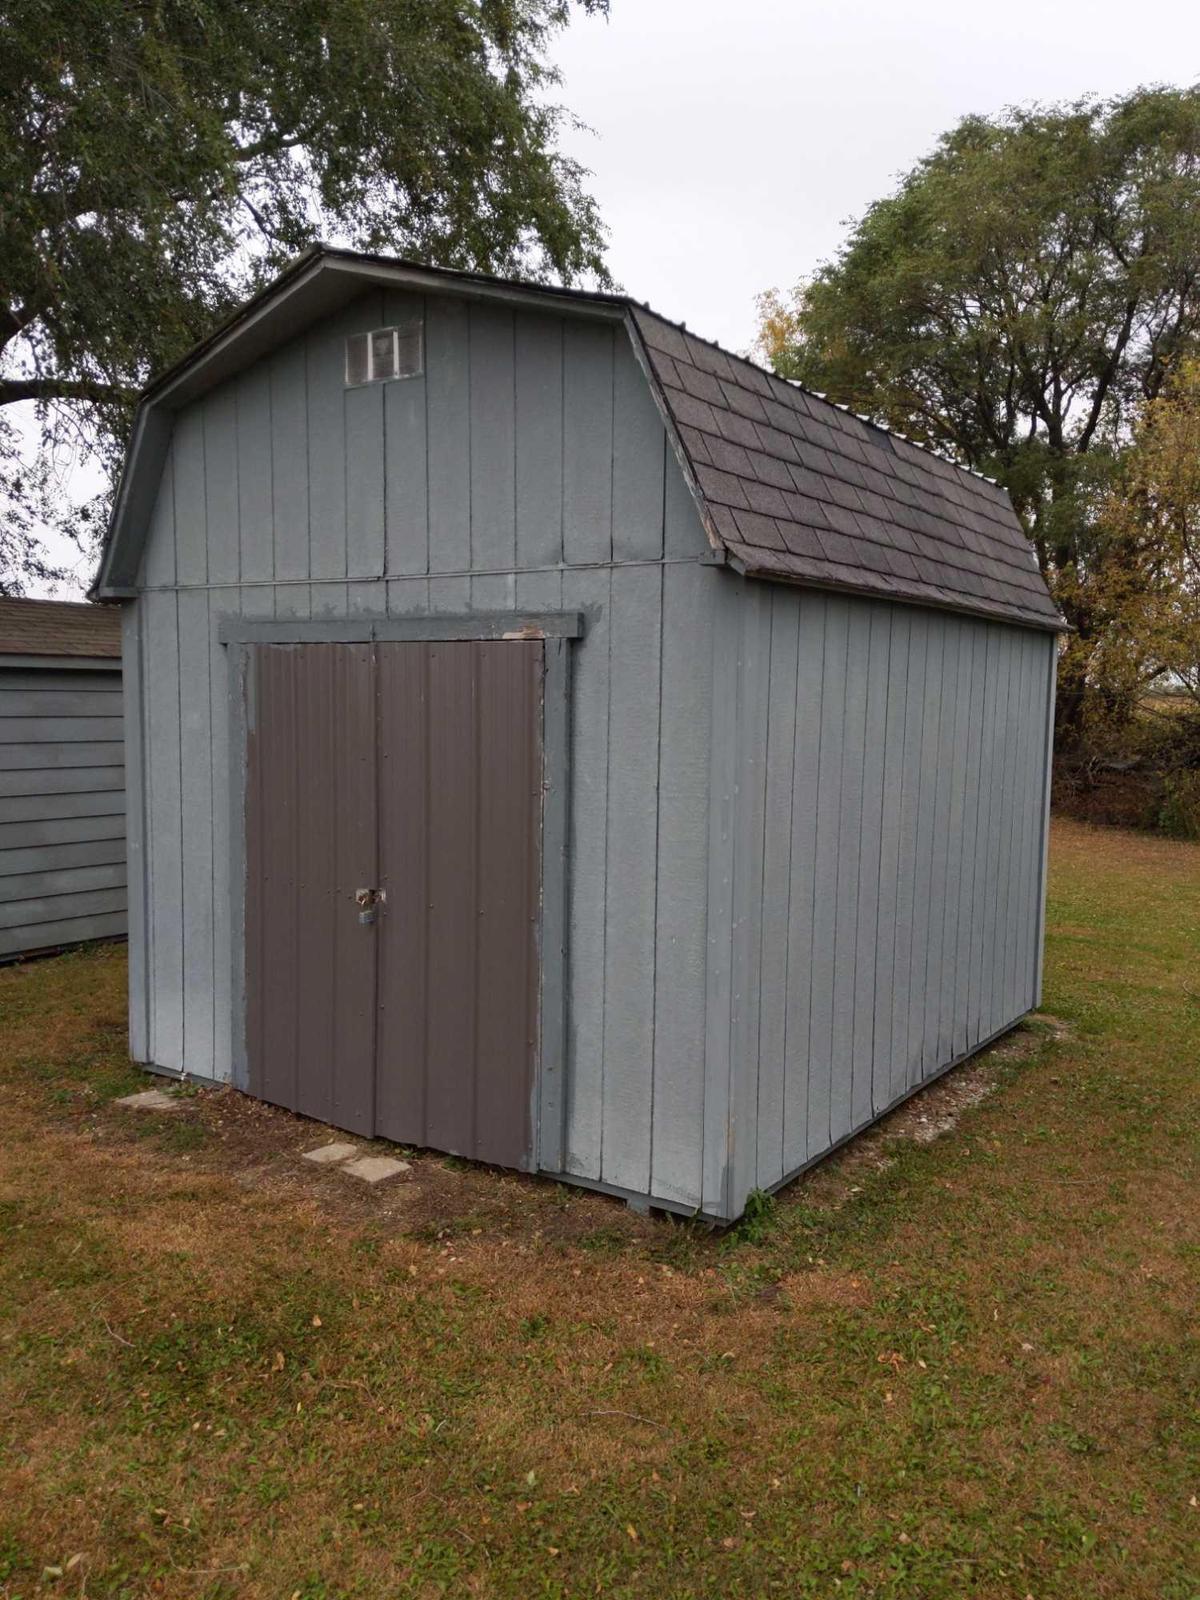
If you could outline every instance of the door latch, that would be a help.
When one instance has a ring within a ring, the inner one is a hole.
[[[362,887],[356,890],[354,897],[358,910],[359,925],[370,926],[376,924],[378,906],[386,900],[386,891],[381,888]]]

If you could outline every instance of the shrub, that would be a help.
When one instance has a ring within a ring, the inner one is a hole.
[[[1163,794],[1157,820],[1159,831],[1172,837],[1191,840],[1200,840],[1200,771],[1193,769],[1178,771],[1166,776],[1163,785]]]

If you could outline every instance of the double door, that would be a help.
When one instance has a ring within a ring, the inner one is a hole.
[[[531,1107],[538,1024],[538,926],[541,886],[543,645],[536,640],[253,645],[249,658],[245,788],[246,893],[245,898],[246,1053],[250,1091],[263,1099],[344,1129],[514,1167],[531,1165]]]

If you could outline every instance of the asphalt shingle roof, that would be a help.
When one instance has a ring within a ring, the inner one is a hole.
[[[654,377],[683,447],[711,529],[735,565],[748,574],[950,608],[1051,630],[1064,627],[1038,568],[1034,552],[1003,488],[697,337],[637,305],[631,310]]]
[[[93,604],[6,597],[0,597],[0,656],[11,654],[119,658],[121,654],[121,625],[119,612],[111,607]]]

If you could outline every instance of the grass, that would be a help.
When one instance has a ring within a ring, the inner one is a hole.
[[[136,1124],[106,1102],[139,1082],[123,1062],[121,952],[105,948],[0,974],[0,1595],[315,1600],[354,1596],[852,1597],[1176,1600],[1200,1598],[1200,1209],[1196,1204],[1200,1118],[1200,847],[1058,825],[1052,850],[1046,1010],[1066,1028],[1035,1027],[1026,1050],[999,1057],[995,1090],[934,1143],[878,1142],[886,1161],[842,1157],[782,1194],[724,1239],[669,1221],[635,1222],[608,1201],[487,1173],[447,1174],[464,1198],[411,1227],[379,1198],[343,1205],[346,1180],[302,1173],[285,1153],[255,1169],[246,1142],[225,1145],[221,1108]]]

